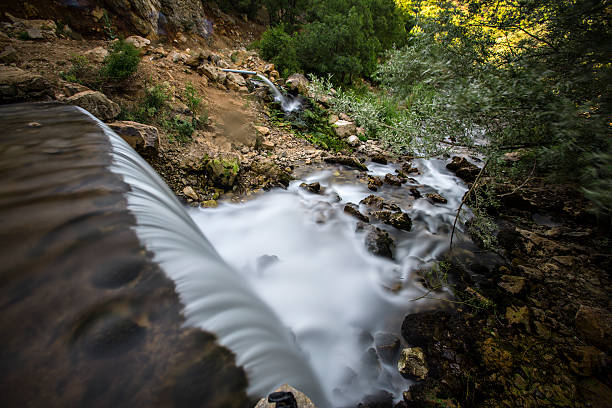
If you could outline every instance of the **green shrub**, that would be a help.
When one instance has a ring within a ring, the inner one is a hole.
[[[200,106],[202,102],[202,99],[195,88],[192,83],[188,82],[183,93],[183,95],[185,102],[188,107],[194,114],[198,113]]]
[[[295,38],[286,32],[283,24],[270,28],[264,32],[259,43],[259,47],[263,58],[274,63],[279,73],[285,77],[295,72],[299,71],[300,67],[298,60],[296,51]]]
[[[139,50],[131,44],[127,43],[123,40],[118,40],[113,45],[109,54],[105,59],[104,64],[100,72],[101,75],[104,79],[115,82],[122,81],[133,75],[137,69],[141,58]]]
[[[69,59],[72,64],[69,70],[65,72],[63,71],[59,73],[59,76],[66,81],[83,84],[90,73],[89,61],[86,56],[80,55],[74,55]]]
[[[17,34],[17,38],[24,41],[29,40],[31,40],[31,38],[27,31],[22,31]]]

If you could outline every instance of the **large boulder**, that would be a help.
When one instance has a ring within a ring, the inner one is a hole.
[[[302,74],[297,74],[297,73],[288,77],[284,85],[291,91],[296,92],[300,94],[305,96],[309,94],[308,85],[309,87],[309,82],[307,78]]]
[[[45,99],[50,93],[50,85],[48,81],[40,75],[28,72],[15,67],[0,66],[0,103],[7,103]]]
[[[227,73],[226,82],[227,87],[231,90],[237,91],[244,90],[246,91],[246,85],[247,85],[246,81],[243,76],[235,73]]]
[[[213,81],[217,81],[219,78],[219,70],[215,67],[210,64],[206,63],[204,63],[197,68],[197,72],[206,77],[210,80]]]
[[[157,153],[158,143],[158,129],[152,126],[130,121],[118,121],[109,124],[109,127],[115,131],[120,136],[133,148],[139,153],[144,156],[153,156]]]
[[[240,169],[239,163],[237,159],[227,158],[206,158],[203,163],[204,170],[211,181],[217,186],[226,189],[233,187]]]
[[[474,182],[480,171],[479,167],[469,162],[466,158],[456,156],[452,158],[451,162],[446,165],[447,169],[453,171],[457,176],[463,180],[468,183]]]
[[[365,244],[368,251],[375,255],[388,258],[393,260],[393,251],[395,247],[395,242],[386,231],[371,225],[359,222],[357,226],[357,231],[365,231]]]
[[[592,344],[607,352],[612,351],[612,313],[604,309],[581,305],[575,316],[576,326],[578,332],[583,339]]]
[[[148,46],[151,42],[149,39],[141,37],[142,36],[133,35],[128,37],[125,40],[125,42],[133,45],[134,47],[139,48],[143,48]]]
[[[339,120],[334,123],[334,130],[337,136],[341,138],[347,138],[352,135],[356,134],[356,127],[355,123],[349,121],[343,120]]]
[[[88,90],[76,94],[66,99],[65,102],[69,104],[78,106],[88,111],[102,121],[109,121],[115,119],[121,111],[119,105],[109,99],[103,94],[97,91]]]

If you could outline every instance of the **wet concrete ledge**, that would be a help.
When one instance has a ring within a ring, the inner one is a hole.
[[[0,327],[0,406],[71,406],[106,407],[111,406],[242,407],[250,404],[245,392],[247,383],[245,372],[234,364],[234,354],[217,344],[214,335],[183,326],[184,318],[174,284],[152,260],[152,255],[140,243],[133,230],[135,220],[128,210],[124,195],[130,188],[119,176],[111,172],[110,142],[96,123],[74,107],[50,103],[0,106],[0,176],[0,306],[2,310]]]

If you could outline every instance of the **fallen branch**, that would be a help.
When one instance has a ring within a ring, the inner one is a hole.
[[[452,250],[453,239],[456,228],[456,224],[460,214],[460,212],[467,199],[470,195],[477,185],[479,180],[488,164],[490,159],[487,159],[484,165],[481,169],[476,178],[472,186],[464,196],[457,211],[454,221],[450,239],[450,243],[449,250]]]
[[[524,181],[524,182],[513,190],[513,191],[499,195],[498,197],[503,197],[507,196],[512,195],[515,193],[523,187],[531,180],[532,180],[532,176],[535,170],[537,161],[534,157],[534,163],[531,171],[529,175]]]

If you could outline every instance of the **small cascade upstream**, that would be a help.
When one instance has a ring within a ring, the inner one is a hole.
[[[283,95],[282,93],[268,78],[261,74],[257,74],[257,77],[261,79],[269,88],[273,95],[276,102],[280,104],[284,112],[289,113],[293,112],[299,109],[302,105],[301,101],[299,97],[295,97],[288,95]]]

